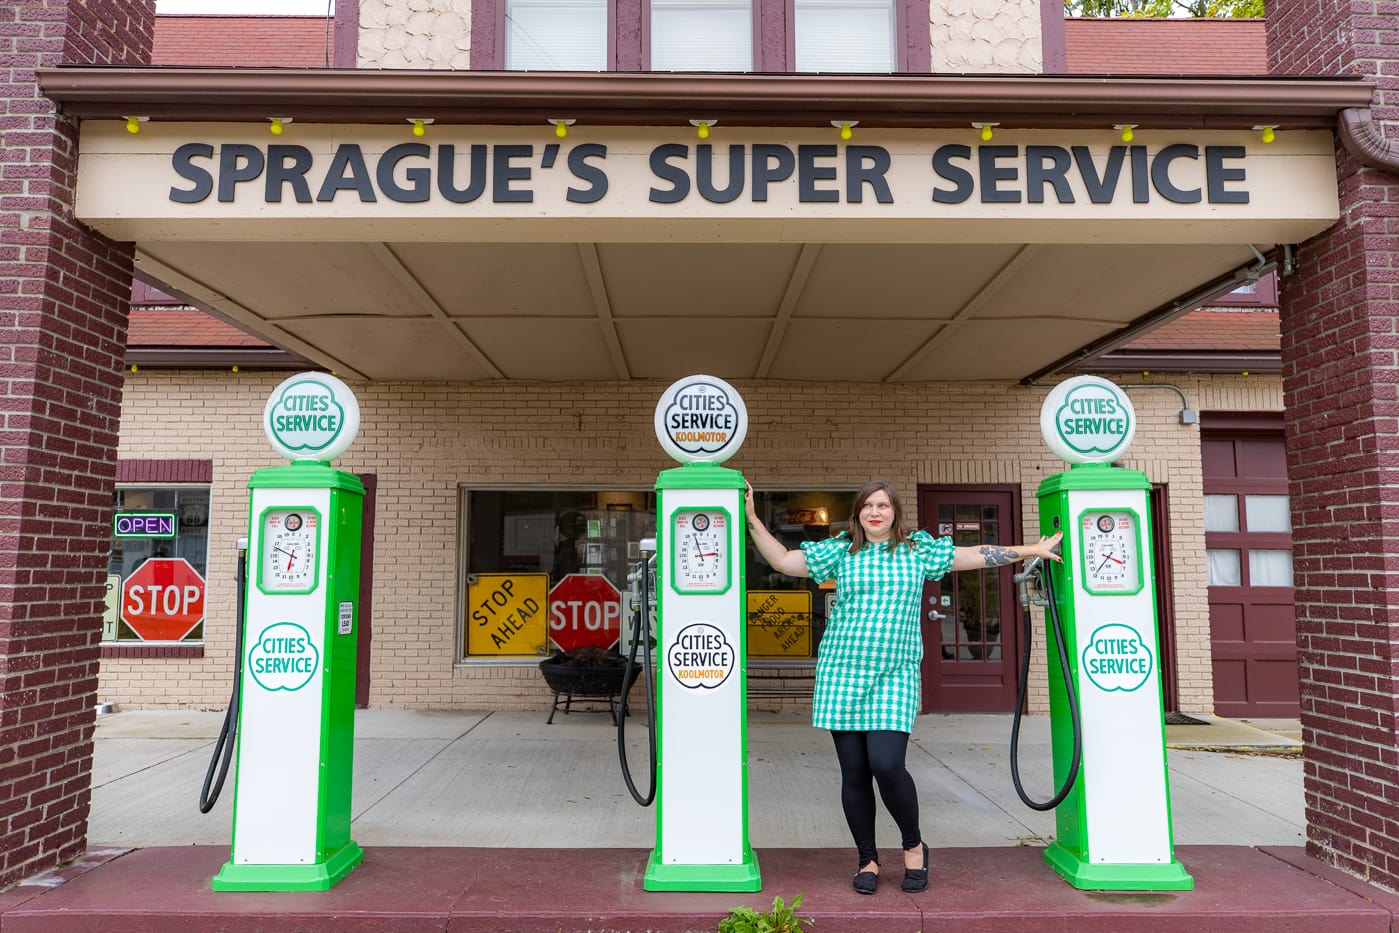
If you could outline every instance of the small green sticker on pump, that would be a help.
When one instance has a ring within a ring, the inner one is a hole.
[[[1083,669],[1093,684],[1106,692],[1132,692],[1144,685],[1153,671],[1153,660],[1151,650],[1134,628],[1121,623],[1110,623],[1099,627],[1093,632],[1083,652]]]
[[[319,666],[319,650],[306,629],[297,623],[279,622],[265,628],[249,652],[248,661],[249,669],[256,683],[265,690],[294,692],[306,686],[314,676]]]

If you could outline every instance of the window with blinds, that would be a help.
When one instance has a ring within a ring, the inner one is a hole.
[[[827,72],[892,73],[897,70],[896,37],[896,14],[893,0],[795,0],[795,71],[800,72]]]
[[[753,12],[751,0],[651,0],[650,48],[651,70],[658,71],[748,72],[753,70]]]
[[[608,0],[506,0],[505,69],[510,70],[568,71],[602,71],[608,69]]]

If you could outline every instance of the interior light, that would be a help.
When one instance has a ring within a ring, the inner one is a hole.
[[[575,119],[553,118],[549,118],[548,122],[554,125],[555,129],[555,135],[560,138],[566,137],[569,126],[573,125],[576,121]]]
[[[280,117],[268,117],[271,123],[270,132],[274,135],[281,135],[284,131],[284,126],[293,122],[293,118],[282,116]]]
[[[1139,124],[1114,124],[1113,129],[1120,131],[1120,139],[1125,143],[1130,143],[1134,137],[1134,130]]]
[[[710,134],[710,127],[715,126],[719,120],[711,119],[690,119],[689,124],[697,128],[697,136],[701,139],[707,139]]]
[[[128,133],[135,134],[140,132],[141,124],[148,121],[150,117],[142,116],[126,116],[126,129]]]
[[[853,128],[860,123],[856,120],[832,120],[831,125],[839,129],[840,138],[847,141],[853,137]]]
[[[435,122],[433,118],[408,118],[408,122],[412,124],[412,134],[416,137],[423,137],[425,134],[425,127]]]
[[[980,137],[982,141],[990,141],[993,137],[993,128],[1000,125],[998,122],[973,122],[970,126],[980,130]]]
[[[1261,139],[1263,143],[1268,144],[1273,142],[1276,137],[1276,125],[1259,125],[1252,128],[1261,132]]]

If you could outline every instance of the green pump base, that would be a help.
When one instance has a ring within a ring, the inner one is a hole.
[[[364,851],[355,841],[350,841],[324,861],[305,865],[271,864],[236,864],[230,859],[211,881],[211,891],[265,892],[270,891],[316,891],[327,890],[335,885],[364,859]]]
[[[692,892],[756,892],[761,890],[761,878],[756,855],[750,848],[745,847],[744,861],[736,864],[663,864],[657,852],[653,850],[649,858],[642,888],[647,891]]]
[[[1056,872],[1077,889],[1092,891],[1188,891],[1194,889],[1194,881],[1178,860],[1167,863],[1091,863],[1083,861],[1076,855],[1056,842],[1050,844],[1044,853],[1044,859]]]

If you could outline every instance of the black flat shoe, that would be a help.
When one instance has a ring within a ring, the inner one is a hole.
[[[923,867],[919,869],[905,869],[902,885],[902,890],[911,893],[921,892],[927,888],[928,882],[929,849],[924,842],[922,846],[923,854]]]
[[[876,893],[878,882],[878,873],[871,871],[861,871],[854,876],[852,884],[854,890],[858,893],[868,895],[872,895]]]

